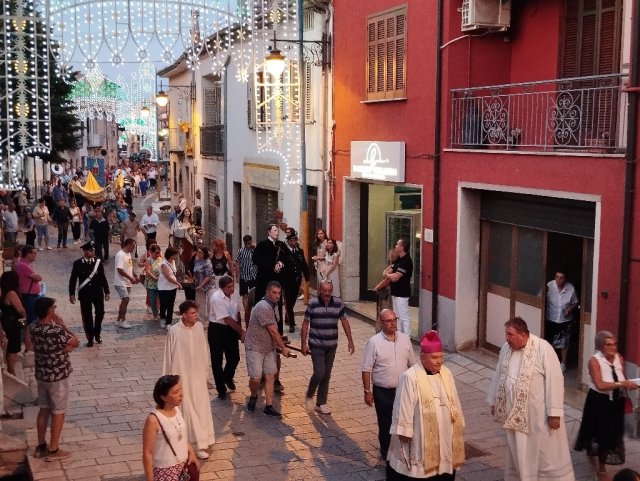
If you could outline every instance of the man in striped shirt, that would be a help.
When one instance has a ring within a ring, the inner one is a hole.
[[[245,235],[243,238],[244,247],[239,250],[236,257],[236,262],[238,266],[239,272],[240,295],[245,313],[245,322],[248,322],[250,312],[250,308],[248,300],[248,293],[251,288],[255,287],[257,271],[257,267],[253,261],[253,254],[255,246],[251,235]]]
[[[348,350],[350,354],[354,353],[354,346],[349,323],[346,317],[343,303],[341,299],[332,295],[333,287],[331,280],[327,279],[321,281],[318,287],[318,297],[310,299],[305,312],[301,333],[301,350],[304,355],[311,354],[313,371],[306,394],[305,405],[308,411],[317,410],[323,414],[330,414],[332,410],[326,405],[330,378],[338,342],[338,321],[340,321],[348,340]],[[315,405],[313,399],[317,389],[317,397]]]

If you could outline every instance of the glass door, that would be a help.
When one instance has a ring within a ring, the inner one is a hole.
[[[410,244],[410,249],[409,254],[413,262],[413,274],[411,282],[411,295],[409,301],[410,306],[419,306],[420,272],[420,244],[421,238],[420,234],[421,224],[420,222],[421,210],[411,210],[391,211],[385,212],[386,224],[386,250],[384,254],[394,247],[398,239],[407,239]]]

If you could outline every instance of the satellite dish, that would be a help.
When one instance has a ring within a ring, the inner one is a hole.
[[[52,173],[56,175],[61,175],[64,173],[64,169],[62,165],[58,163],[53,163],[50,168]]]

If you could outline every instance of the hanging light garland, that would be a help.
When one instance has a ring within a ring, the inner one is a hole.
[[[81,120],[94,119],[105,119],[108,121],[116,120],[119,105],[126,101],[124,93],[120,85],[108,80],[100,71],[99,66],[95,66],[84,78],[73,83],[71,92],[68,99],[73,103],[76,116]]]

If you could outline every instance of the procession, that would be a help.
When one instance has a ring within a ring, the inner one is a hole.
[[[70,255],[57,259],[56,278],[41,261],[53,251],[66,253],[65,223],[55,222],[59,244],[52,250],[44,233],[34,247],[26,243],[12,269],[0,276],[0,300],[4,299],[1,336],[7,368],[15,372],[16,354],[34,352],[39,408],[30,457],[38,478],[97,479],[107,466],[111,474],[130,472],[131,476],[117,479],[252,479],[263,475],[268,464],[252,465],[248,458],[236,463],[242,439],[257,436],[249,455],[274,452],[273,436],[284,437],[283,453],[291,449],[291,462],[300,456],[296,447],[306,445],[310,457],[328,441],[325,468],[307,465],[308,472],[281,470],[282,479],[341,479],[351,472],[367,473],[366,479],[428,479],[432,480],[477,479],[475,470],[465,471],[469,454],[484,448],[481,435],[488,427],[505,437],[503,464],[492,466],[483,474],[510,481],[596,479],[600,481],[633,479],[631,469],[615,470],[625,459],[620,391],[637,389],[636,383],[625,380],[612,333],[602,331],[596,341],[592,383],[583,417],[566,417],[561,351],[529,332],[522,318],[505,320],[505,341],[494,371],[458,355],[447,354],[436,331],[427,331],[416,344],[401,329],[402,281],[413,268],[402,239],[396,243],[394,260],[382,274],[391,288],[392,303],[379,311],[373,325],[352,318],[340,297],[334,294],[339,277],[332,279],[328,267],[340,264],[327,256],[337,242],[319,229],[316,251],[308,255],[299,247],[296,229],[268,225],[262,236],[244,236],[244,246],[233,256],[220,240],[212,240],[210,249],[197,240],[197,224],[189,223],[191,204],[181,196],[171,217],[154,211],[156,193],[143,196],[134,188],[135,198],[125,205],[126,220],[116,240],[112,262],[108,247],[96,255],[95,229],[78,229]],[[120,382],[99,384],[108,395],[85,396],[90,369],[97,377],[121,364],[109,360],[123,342],[133,342],[136,356],[150,347],[154,353],[142,370],[125,358]],[[104,408],[115,424],[122,415],[139,429],[118,434],[118,440],[90,436],[92,416]],[[130,396],[118,390],[128,378],[149,388],[135,393],[140,416],[117,414],[110,400]],[[120,446],[121,462],[98,463],[97,471],[81,471],[90,450],[110,448]],[[457,390],[468,390],[468,375],[484,372],[487,390],[475,392],[468,411]],[[305,303],[303,287],[310,279],[309,265],[318,272],[317,288]],[[10,311],[27,320],[24,337],[11,327]],[[86,226],[96,226],[102,215],[100,202],[96,202]],[[575,300],[571,295],[564,301],[549,297],[550,310],[556,301],[570,307]],[[78,210],[74,193],[62,188],[73,208]],[[341,395],[346,381],[359,396]],[[188,237],[190,256],[184,257],[183,239]],[[57,211],[69,210],[62,196]],[[576,452],[587,449],[582,464]],[[264,416],[266,423],[255,424],[256,416]],[[69,211],[67,223],[74,221],[74,209]],[[146,212],[137,223],[135,210]],[[356,424],[353,415],[366,412]],[[38,291],[46,282],[47,294]],[[351,331],[356,321],[358,336]]]

